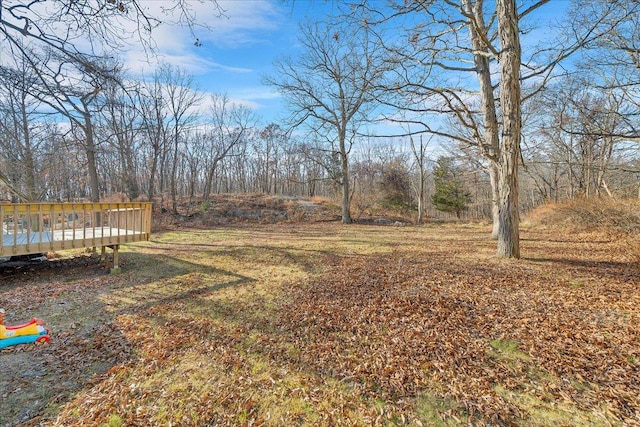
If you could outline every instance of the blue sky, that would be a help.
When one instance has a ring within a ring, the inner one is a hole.
[[[196,28],[195,35],[202,43],[200,47],[194,46],[194,36],[188,29],[169,25],[161,25],[153,31],[153,40],[156,45],[157,60],[166,61],[192,74],[202,92],[209,93],[226,94],[232,101],[249,106],[259,115],[263,123],[278,122],[285,114],[285,107],[274,90],[261,84],[262,75],[271,72],[273,60],[282,55],[296,52],[298,22],[309,19],[318,19],[327,14],[336,12],[340,2],[331,0],[218,0],[218,4],[226,11],[221,18],[208,2],[191,2],[197,20],[208,24],[210,29]],[[541,34],[548,35],[548,29],[544,29],[545,25],[560,18],[569,2],[565,0],[553,0],[538,12],[537,21],[543,27],[529,35],[537,39]],[[121,56],[127,67],[135,73],[153,71],[155,64],[137,44]],[[157,15],[163,5],[171,4],[170,0],[142,0],[141,4]]]
[[[179,67],[192,75],[202,91],[208,93],[226,94],[231,100],[251,107],[261,118],[264,123],[277,121],[284,113],[284,108],[277,93],[272,89],[261,84],[262,75],[270,73],[275,58],[293,51],[297,42],[296,31],[301,20],[320,17],[334,8],[334,2],[302,0],[291,1],[271,0],[218,0],[225,13],[219,18],[209,5],[195,4],[197,19],[207,23],[211,29],[195,28],[195,36],[202,42],[200,47],[194,46],[194,38],[188,29],[175,26],[161,25],[153,31],[153,39],[156,46],[157,59],[149,58],[139,46],[135,45],[123,54],[122,58],[127,68],[135,73],[153,71],[156,59]],[[166,3],[162,0],[146,0],[141,3],[156,6]]]
[[[130,20],[115,29],[122,32],[122,44],[128,46],[120,53],[120,59],[134,76],[150,76],[160,60],[169,63],[192,75],[203,93],[226,94],[230,100],[251,107],[262,119],[263,123],[276,122],[285,115],[285,107],[274,90],[261,84],[262,75],[271,73],[274,59],[285,54],[296,54],[298,23],[305,20],[317,20],[329,14],[336,14],[343,3],[339,0],[217,0],[217,4],[225,11],[222,17],[213,6],[213,0],[201,1],[183,0],[189,6],[197,22],[206,23],[209,28],[195,28],[194,34],[187,28],[163,23],[153,30],[151,45],[156,45],[152,55],[141,46],[140,39],[135,35],[136,23]],[[163,9],[175,4],[176,0],[139,0],[139,5],[150,15],[169,21],[177,19],[174,15],[163,16]],[[561,17],[569,0],[551,0],[538,14],[539,22],[543,25]],[[550,33],[542,28],[528,37],[545,37]],[[47,2],[41,2],[32,7],[46,8]],[[63,23],[52,31],[66,31]],[[195,36],[202,42],[200,48],[194,45]],[[385,0],[368,0],[380,4],[387,4]],[[0,61],[2,61],[2,49],[0,49]]]

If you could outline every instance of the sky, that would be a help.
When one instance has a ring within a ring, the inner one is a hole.
[[[295,54],[298,22],[310,19],[318,19],[325,15],[337,12],[339,1],[327,0],[218,0],[218,5],[224,10],[223,17],[212,7],[211,2],[192,2],[196,19],[200,22],[206,22],[210,28],[196,28],[193,34],[187,28],[163,24],[154,29],[152,36],[156,47],[157,60],[166,61],[193,75],[201,91],[226,95],[233,101],[251,107],[264,123],[281,122],[286,115],[286,109],[277,93],[271,88],[261,84],[263,75],[271,73],[273,61],[278,57],[290,53]],[[155,59],[147,56],[138,43],[122,54],[126,67],[135,73],[153,71]],[[542,22],[559,18],[568,4],[568,0],[552,0],[551,4],[544,7],[544,14],[539,17]],[[171,4],[171,0],[140,0],[141,4],[155,13],[164,5]],[[200,46],[194,46],[194,36],[201,42]]]
[[[251,107],[264,123],[277,122],[285,115],[285,108],[277,92],[261,83],[263,76],[271,72],[273,62],[277,57],[291,53],[297,42],[298,22],[319,17],[333,9],[333,4],[324,0],[298,0],[294,1],[272,0],[219,0],[218,4],[225,10],[222,17],[208,4],[195,4],[197,20],[208,23],[210,29],[195,28],[193,34],[186,28],[173,25],[161,25],[153,30],[152,36],[155,47],[154,54],[158,58],[150,58],[138,44],[125,51],[121,57],[127,69],[135,74],[143,72],[149,74],[154,68],[157,61],[165,61],[191,74],[202,92],[227,95],[231,101]],[[164,0],[142,0],[142,4],[169,3]],[[194,45],[195,37],[201,42],[199,46]]]
[[[286,107],[277,92],[272,88],[261,84],[264,75],[272,74],[274,59],[287,54],[296,54],[298,24],[303,21],[320,19],[324,16],[338,13],[341,0],[227,0],[185,1],[190,7],[196,22],[206,23],[207,28],[197,27],[191,30],[184,26],[172,25],[170,21],[179,19],[176,13],[163,16],[163,10],[177,3],[176,0],[139,0],[138,4],[151,16],[161,17],[165,22],[154,28],[149,43],[155,47],[153,51],[145,50],[139,38],[122,36],[124,48],[119,52],[119,59],[133,76],[139,78],[149,78],[160,61],[166,62],[192,75],[201,92],[225,95],[232,101],[252,108],[263,124],[284,122]],[[559,18],[569,0],[553,0],[544,9],[546,14],[539,17],[544,22]],[[130,21],[119,29],[124,34],[133,33],[136,24]],[[18,4],[21,0],[5,0],[10,4]],[[67,28],[61,21],[58,30],[63,31]],[[223,10],[222,15],[214,6],[214,2]],[[42,2],[39,7],[46,8],[47,2]],[[537,31],[544,37],[544,28]],[[384,4],[383,0],[368,0]],[[529,37],[539,37],[534,33],[530,33]]]

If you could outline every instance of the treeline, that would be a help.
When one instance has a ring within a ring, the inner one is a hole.
[[[2,188],[3,200],[46,201],[96,200],[117,193],[134,200],[168,194],[172,200],[207,196],[219,192],[259,192],[298,195],[328,194],[324,184],[326,175],[311,146],[299,143],[277,124],[261,126],[251,110],[230,101],[226,96],[215,94],[206,96],[199,93],[190,76],[171,66],[164,66],[147,82],[124,81],[102,88],[94,95],[91,87],[66,87],[64,108],[53,111],[44,93],[28,83],[38,80],[29,77],[29,70],[0,78],[1,168],[5,184]]]
[[[28,71],[0,79],[1,172],[9,185],[2,186],[2,199],[9,201],[64,201],[93,200],[92,173],[97,177],[98,198],[120,195],[129,200],[163,199],[168,202],[207,199],[212,193],[247,192],[301,196],[335,197],[340,192],[338,160],[321,142],[295,135],[278,124],[263,125],[249,108],[234,103],[224,95],[201,95],[189,76],[172,66],[163,66],[149,83],[130,81],[104,88],[88,103],[77,102],[87,109],[69,110],[70,120],[62,123],[45,101],[38,99],[29,85]],[[636,197],[639,191],[640,158],[637,143],[615,135],[615,122],[607,135],[594,133],[589,130],[618,110],[592,92],[571,90],[572,81],[550,86],[543,96],[529,102],[530,112],[522,158],[523,163],[521,208],[525,211],[549,200],[556,201],[579,196],[604,195],[615,197]],[[436,214],[432,199],[437,190],[433,173],[440,158],[449,158],[451,171],[471,195],[460,215],[464,217],[482,218],[491,216],[491,191],[486,168],[472,151],[459,150],[457,145],[444,150],[433,141],[423,144],[422,158],[407,138],[371,138],[356,149],[351,158],[352,208],[356,216],[383,208],[395,208],[405,213],[417,210],[421,182],[430,215]],[[85,127],[91,125],[92,144],[88,144]],[[420,176],[420,165],[427,172]]]
[[[329,130],[330,117],[311,130],[285,123],[262,123],[251,109],[228,98],[225,94],[202,94],[191,76],[176,66],[163,65],[145,79],[133,79],[111,59],[57,54],[51,50],[32,52],[17,38],[11,46],[13,63],[3,62],[0,75],[0,197],[6,201],[95,201],[111,197],[168,202],[176,212],[181,201],[206,200],[214,193],[250,192],[296,196],[343,197],[355,217],[381,208],[394,209],[406,213],[448,211],[456,216],[495,219],[501,168],[512,168],[498,157],[505,134],[498,85],[489,78],[487,99],[480,97],[483,83],[468,84],[469,77],[456,78],[465,85],[448,88],[446,78],[462,71],[462,65],[476,61],[476,66],[463,70],[481,79],[483,68],[493,78],[496,59],[484,60],[494,54],[491,43],[476,33],[478,45],[447,51],[445,40],[463,44],[465,27],[456,28],[455,12],[463,15],[473,29],[482,17],[482,9],[463,9],[483,3],[462,1],[460,9],[442,6],[448,14],[430,23],[438,35],[431,35],[422,22],[406,21],[396,34],[415,35],[395,44],[370,35],[384,33],[386,22],[367,21],[366,27],[346,20],[334,33],[314,24],[301,33],[319,60],[308,51],[307,62],[279,62],[279,70],[310,79],[293,88],[280,74],[266,82],[295,96],[298,89],[329,87],[333,82],[304,72],[304,65],[315,71],[333,53],[344,73],[337,82],[372,82],[374,77],[360,75],[370,66],[377,85],[355,90],[337,101],[366,98],[371,105],[366,115],[356,109],[343,115],[357,118]],[[522,168],[520,173],[504,171],[504,179],[516,177],[520,212],[546,202],[582,196],[639,197],[638,102],[638,15],[624,11],[608,12],[606,3],[589,2],[605,24],[590,27],[586,10],[569,17],[574,32],[597,36],[577,38],[562,49],[539,47],[522,61],[521,144],[510,151]],[[361,129],[375,122],[371,115],[407,129],[400,137],[366,134]],[[566,73],[556,71],[570,50],[580,53]],[[395,19],[401,13],[415,18],[420,10],[398,3]],[[419,76],[417,70],[439,68],[440,75]],[[497,34],[491,20],[486,17],[486,33]],[[443,42],[436,52],[427,41]],[[346,70],[346,58],[359,58]],[[310,107],[301,102],[300,111],[309,113]],[[347,40],[346,33],[366,35]],[[546,52],[553,60],[541,61]],[[327,110],[333,105],[329,92]],[[431,66],[424,66],[428,54]]]
[[[249,108],[234,103],[223,95],[204,96],[198,93],[191,79],[177,68],[165,66],[148,82],[127,82],[125,87],[113,85],[99,92],[82,113],[89,117],[94,142],[88,146],[84,128],[73,121],[60,122],[60,116],[52,114],[46,103],[31,95],[25,88],[27,73],[20,80],[0,79],[2,136],[0,140],[2,172],[10,186],[2,186],[2,199],[9,201],[73,201],[93,199],[90,167],[95,167],[99,199],[118,194],[129,200],[163,199],[169,201],[207,199],[212,193],[247,192],[301,196],[335,197],[340,192],[337,160],[320,142],[294,135],[278,124],[262,125]],[[534,120],[526,128],[529,137],[524,145],[521,208],[525,211],[549,200],[556,201],[579,196],[604,195],[615,197],[636,197],[639,191],[640,158],[637,143],[622,138],[588,133],[596,121],[592,108],[597,101],[602,106],[599,115],[607,114],[605,101],[591,94],[578,97],[563,84],[550,87],[545,95],[552,103],[536,99]],[[431,198],[437,192],[433,172],[441,157],[450,159],[451,171],[463,184],[471,196],[460,214],[464,217],[491,218],[491,192],[486,168],[472,153],[452,147],[444,151],[431,141],[422,160],[412,148],[407,138],[379,138],[360,145],[351,158],[352,208],[356,216],[372,212],[377,208],[394,208],[405,213],[416,211],[421,179],[418,169],[420,161],[427,172],[422,176],[424,197],[431,216],[437,214]]]

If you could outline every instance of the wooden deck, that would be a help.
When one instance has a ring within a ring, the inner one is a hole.
[[[117,252],[120,244],[138,241],[145,241],[150,238],[152,203],[130,202],[128,203],[42,203],[0,204],[0,218],[2,229],[2,239],[0,249],[0,257],[6,257],[77,248],[94,248],[101,247],[103,255],[107,246],[114,250],[114,269],[118,269],[117,260]]]

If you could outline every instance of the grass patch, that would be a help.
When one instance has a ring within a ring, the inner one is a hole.
[[[550,400],[542,399],[530,393],[525,393],[506,389],[500,386],[495,388],[496,392],[508,402],[518,407],[525,415],[525,416],[517,420],[517,424],[524,427],[544,426],[549,427],[568,425],[579,427],[621,426],[623,424],[612,419],[604,414],[610,413],[610,409],[605,402],[589,411],[581,409],[570,403],[557,400]]]
[[[611,423],[611,418],[604,415],[611,412],[606,403],[590,411],[578,407],[568,399],[568,393],[579,395],[592,389],[589,385],[576,380],[562,380],[537,366],[529,355],[519,350],[520,343],[515,340],[507,339],[498,339],[490,342],[492,356],[507,363],[508,367],[521,372],[531,382],[522,384],[518,387],[509,389],[503,385],[498,385],[494,387],[495,392],[509,404],[514,406],[522,415],[518,417],[517,424],[523,426],[547,426],[570,425],[579,427],[618,425],[620,423]],[[562,400],[556,399],[550,390],[563,390],[562,395],[566,397]]]
[[[519,350],[520,344],[518,341],[509,339],[504,340],[502,339],[496,339],[489,342],[492,349],[491,355],[500,359],[515,360],[530,361],[531,357],[525,353]]]
[[[109,419],[105,426],[108,427],[120,427],[124,425],[124,422],[121,417],[115,414],[112,414],[109,418]]]
[[[18,409],[38,401],[45,406],[33,409],[41,425],[52,425],[55,418],[60,425],[220,425],[307,426],[480,425],[622,425],[640,406],[633,387],[637,360],[637,340],[627,332],[638,319],[637,278],[624,262],[608,262],[606,271],[592,263],[601,253],[614,254],[608,246],[589,253],[580,241],[547,242],[548,235],[525,231],[530,258],[506,263],[487,256],[495,251],[488,226],[460,225],[409,227],[322,224],[183,231],[154,235],[152,241],[122,247],[121,262],[124,273],[117,276],[74,270],[69,281],[63,274],[21,279],[10,289],[0,287],[0,301],[11,301],[11,314],[43,316],[54,333],[51,344],[5,351],[0,355],[12,368],[11,376],[0,376],[0,425],[21,419]],[[44,373],[34,381],[23,380],[33,364]],[[567,254],[584,254],[591,264],[566,258]],[[571,289],[571,283],[585,283],[578,293]],[[597,332],[607,330],[607,340],[597,340]],[[623,270],[625,281],[616,281]]]
[[[418,399],[416,405],[416,413],[420,421],[424,426],[441,427],[453,427],[468,424],[469,420],[469,416],[461,406],[453,399],[440,397],[434,394],[424,393]]]

